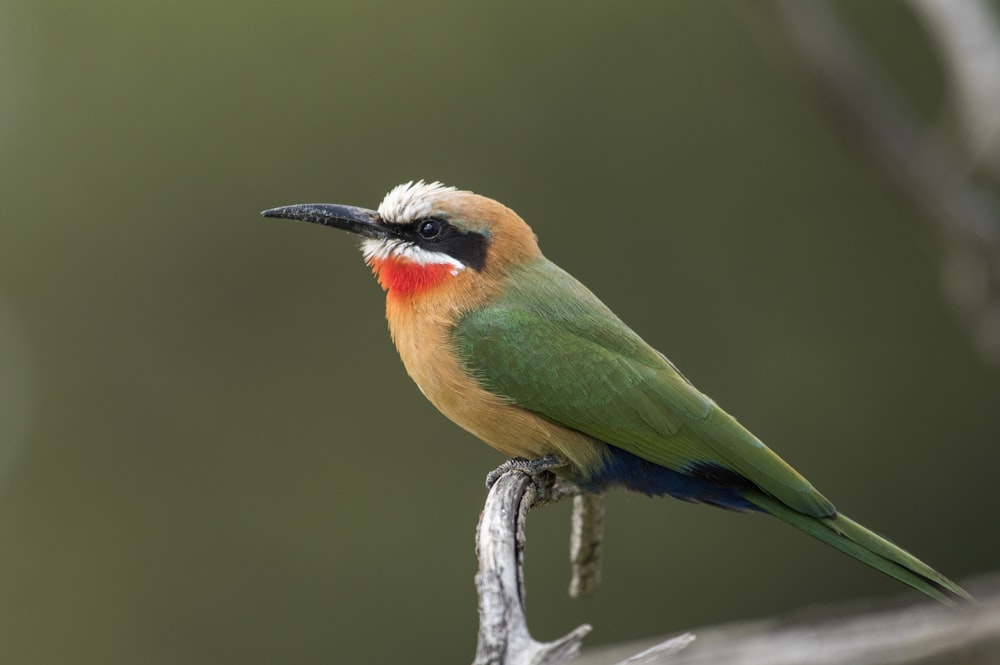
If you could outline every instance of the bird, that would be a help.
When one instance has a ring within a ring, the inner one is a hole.
[[[386,316],[390,333],[407,372],[427,399],[448,418],[528,471],[549,470],[586,492],[600,493],[615,487],[733,510],[771,515],[855,559],[943,603],[952,605],[972,598],[962,587],[888,540],[842,514],[812,484],[686,378],[668,358],[647,343],[580,282],[542,255],[535,233],[516,212],[489,197],[420,179],[390,189],[376,210],[340,204],[295,204],[262,211],[262,216],[303,221],[341,229],[360,236],[363,258],[386,293]]]

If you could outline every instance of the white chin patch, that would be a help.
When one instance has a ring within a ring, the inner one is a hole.
[[[362,249],[365,261],[369,264],[373,261],[382,261],[390,259],[400,259],[420,265],[452,265],[451,275],[456,275],[465,269],[465,265],[447,254],[425,250],[413,244],[402,240],[382,239],[364,239],[362,243]]]

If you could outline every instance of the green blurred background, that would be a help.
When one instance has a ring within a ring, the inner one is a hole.
[[[327,201],[375,207],[389,187],[412,178],[436,179],[497,198],[520,212],[539,234],[545,253],[586,283],[642,335],[815,482],[840,507],[959,579],[998,567],[996,524],[1000,373],[981,359],[939,287],[938,250],[914,209],[824,113],[760,5],[744,2],[288,2],[8,0],[0,5],[0,183],[4,215],[0,247],[0,663],[194,663],[469,662],[476,642],[473,531],[484,496],[483,475],[502,458],[436,413],[408,380],[385,331],[382,296],[349,237],[320,227],[262,220],[257,211],[285,203]],[[537,637],[551,639],[583,621],[596,625],[588,644],[625,640],[850,598],[906,594],[899,586],[772,520],[617,492],[609,499],[603,586],[592,600],[566,599],[568,505],[540,509],[529,520],[528,619]],[[911,100],[932,121],[946,112],[944,74],[919,24],[901,3],[856,1],[837,4]]]

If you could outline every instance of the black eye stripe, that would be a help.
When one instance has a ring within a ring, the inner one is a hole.
[[[398,233],[404,239],[424,249],[447,254],[465,265],[478,271],[484,267],[489,243],[488,239],[480,233],[462,231],[442,218],[428,217],[398,227]]]

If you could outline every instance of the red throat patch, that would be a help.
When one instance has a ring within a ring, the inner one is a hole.
[[[389,297],[408,297],[418,294],[438,285],[452,274],[456,267],[450,264],[421,264],[393,257],[386,259],[374,259],[369,262],[374,274],[382,288],[387,291]]]

